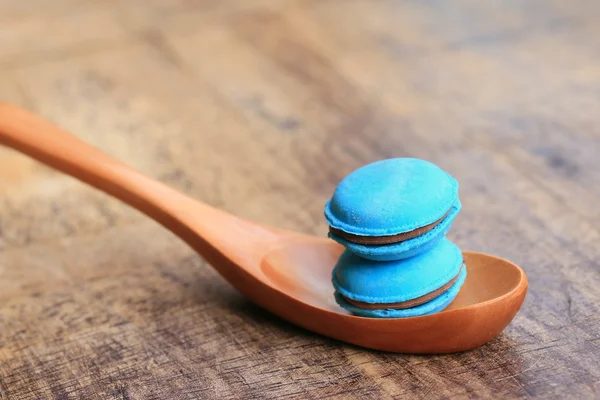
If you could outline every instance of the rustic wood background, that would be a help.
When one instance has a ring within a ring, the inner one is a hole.
[[[589,0],[476,1],[260,0],[0,0],[0,100],[26,106],[142,171],[211,204],[258,222],[320,235],[327,232],[321,209],[338,180],[355,168],[381,158],[412,155],[436,162],[459,179],[464,209],[449,236],[464,248],[494,253],[521,264],[530,277],[530,291],[520,314],[500,337],[475,351],[447,356],[410,356],[367,351],[300,330],[250,304],[179,240],[152,221],[100,193],[6,149],[0,149],[0,399],[120,399],[361,398],[600,398],[600,24],[600,2]]]

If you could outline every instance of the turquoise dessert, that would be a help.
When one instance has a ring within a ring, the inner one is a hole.
[[[330,227],[329,237],[343,245],[350,251],[364,258],[381,261],[399,260],[415,256],[432,248],[444,237],[462,207],[458,195],[458,183],[453,177],[431,162],[413,158],[393,158],[372,163],[355,170],[341,181],[325,208],[325,216]]]
[[[336,290],[335,297],[339,305],[357,315],[366,317],[393,318],[421,316],[443,310],[453,301],[465,281],[467,273],[462,254],[459,248],[445,237],[428,251],[407,259],[390,261],[376,261],[362,258],[347,250],[340,257],[333,272],[332,281]]]

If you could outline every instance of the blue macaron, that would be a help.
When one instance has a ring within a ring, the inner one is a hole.
[[[327,203],[325,209],[325,216],[330,226],[329,236],[353,252],[365,258],[382,261],[403,259],[414,256],[430,249],[446,234],[455,218],[462,208],[458,195],[458,183],[453,177],[431,162],[413,158],[394,158],[371,163],[356,170],[344,178],[338,185],[332,197]]]
[[[392,318],[418,316],[440,311],[447,307],[457,295],[466,278],[466,268],[463,264],[463,257],[459,248],[445,237],[428,251],[407,259],[381,262],[362,258],[347,250],[341,256],[333,272],[332,281],[336,291],[336,300],[341,306],[358,315],[370,317],[385,317]]]

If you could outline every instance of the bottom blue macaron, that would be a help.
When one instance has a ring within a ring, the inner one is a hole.
[[[456,281],[448,290],[432,300],[428,302],[412,308],[404,309],[364,309],[348,303],[338,291],[334,292],[336,301],[340,306],[358,316],[376,318],[401,318],[422,316],[439,312],[448,307],[458,294],[467,277],[467,273],[466,266],[463,265]]]

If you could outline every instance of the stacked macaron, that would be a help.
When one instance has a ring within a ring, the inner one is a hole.
[[[458,183],[454,178],[432,163],[415,158],[396,158],[376,162],[357,169],[340,182],[325,209],[325,215],[330,227],[329,237],[346,247],[333,272],[336,301],[343,307],[358,315],[372,317],[404,317],[424,315],[440,311],[447,307],[457,295],[466,277],[461,250],[445,237],[461,206],[458,196]]]

